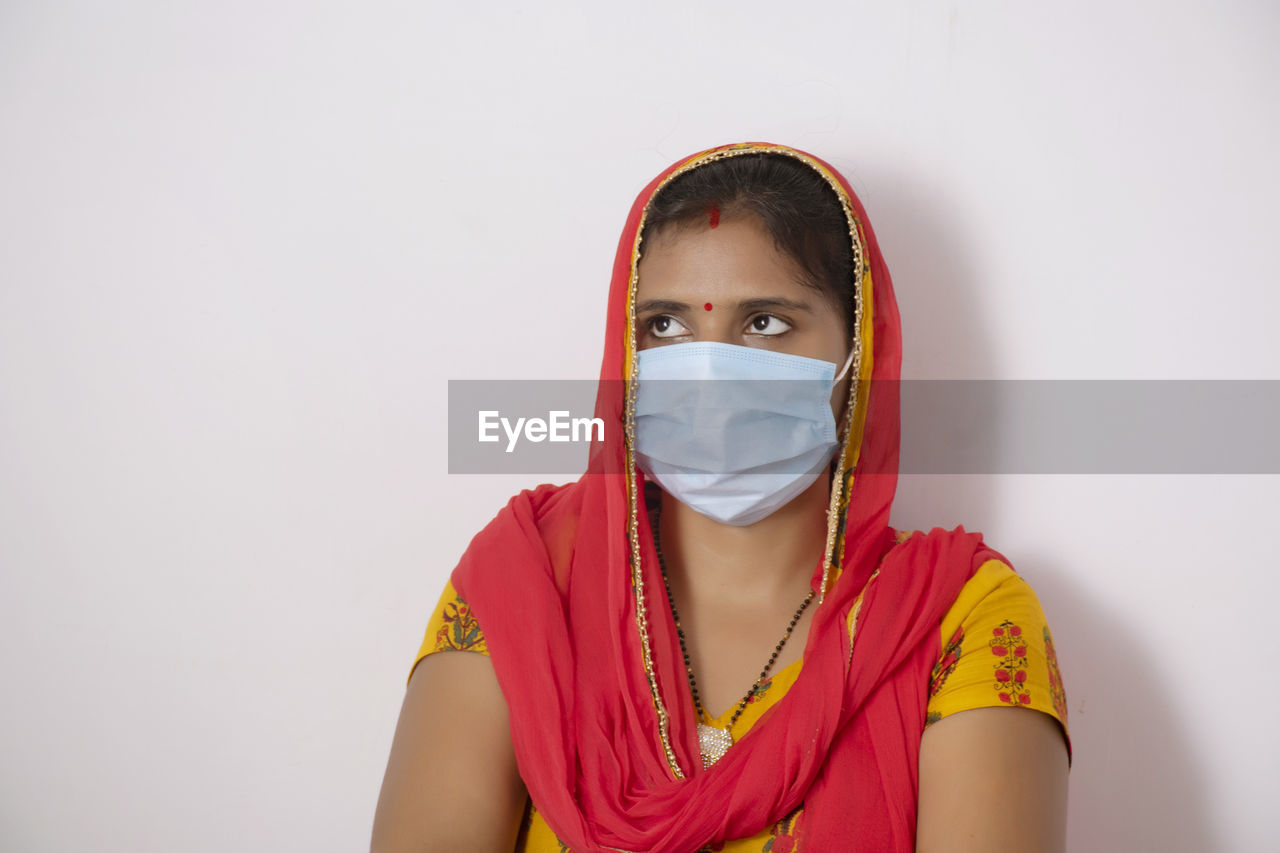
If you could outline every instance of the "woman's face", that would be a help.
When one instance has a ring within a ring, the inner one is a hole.
[[[833,362],[839,371],[849,353],[851,342],[846,336],[844,320],[822,293],[802,283],[804,272],[792,258],[777,249],[764,225],[752,215],[723,220],[714,228],[709,225],[668,229],[645,242],[638,272],[636,307],[638,349],[698,341],[712,341],[770,350]],[[847,377],[832,391],[833,412],[840,418],[848,387]]]

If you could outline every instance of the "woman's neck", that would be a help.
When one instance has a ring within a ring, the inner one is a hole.
[[[749,608],[767,600],[802,598],[823,553],[826,536],[829,477],[819,477],[809,488],[769,516],[751,525],[738,527],[717,523],[663,492],[660,533],[665,562],[673,584],[693,600],[713,600],[728,608],[738,604]]]

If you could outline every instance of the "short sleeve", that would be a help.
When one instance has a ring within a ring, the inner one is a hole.
[[[926,727],[958,711],[988,707],[1013,707],[1040,711],[1054,717],[1061,725],[1070,757],[1071,746],[1068,729],[1066,696],[1049,626],[1033,589],[1003,561],[990,560],[983,564],[962,590],[941,624],[941,654],[931,673]]]
[[[430,654],[447,651],[468,651],[488,654],[486,643],[478,622],[467,603],[458,595],[450,582],[446,582],[445,588],[433,613],[429,620],[422,644],[411,668],[406,684],[411,680],[413,672],[419,662]]]

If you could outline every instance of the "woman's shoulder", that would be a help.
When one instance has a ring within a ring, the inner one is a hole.
[[[981,561],[971,577],[964,585],[944,620],[962,619],[983,603],[990,604],[994,601],[1019,603],[1023,606],[1034,606],[1038,609],[1039,605],[1034,592],[1028,582],[1012,568],[1009,562],[1002,558],[988,556]]]
[[[544,483],[520,490],[510,497],[481,532],[481,535],[492,528],[509,525],[513,522],[528,521],[540,524],[549,518],[566,515],[575,515],[580,504],[584,487],[584,478],[562,484]]]
[[[941,622],[941,631],[946,638],[962,627],[982,625],[990,628],[992,637],[1001,636],[999,628],[1006,623],[1014,636],[1022,634],[1025,629],[1033,628],[1039,633],[1048,633],[1048,625],[1040,600],[1029,581],[1015,570],[1003,556],[985,555],[980,561],[972,575],[963,586]]]
[[[1041,623],[1045,621],[1040,602],[1028,581],[1014,569],[1010,561],[984,541],[978,533],[967,531],[962,526],[951,530],[935,527],[929,531],[902,529],[892,531],[896,543],[901,544],[914,537],[935,538],[976,537],[980,544],[973,556],[972,572],[963,584],[942,620],[941,627],[944,635],[949,636],[963,624],[972,624],[974,620],[998,612],[1020,617],[1034,617],[1031,621]]]
[[[584,495],[584,480],[580,480],[562,484],[546,483],[518,492],[472,538],[450,577],[454,587],[465,596],[479,583],[506,583],[516,567],[546,567],[549,563],[558,572],[565,557],[571,550],[578,526]]]
[[[512,496],[486,529],[493,528],[508,539],[503,544],[510,546],[509,537],[518,530],[528,537],[549,540],[573,535],[580,517],[587,489],[585,474],[583,478],[563,484],[545,483],[521,491]]]

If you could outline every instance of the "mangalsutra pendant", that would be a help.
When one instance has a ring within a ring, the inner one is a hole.
[[[731,734],[728,730],[704,724],[699,721],[697,728],[700,749],[704,769],[713,765],[722,758],[734,742]]]

